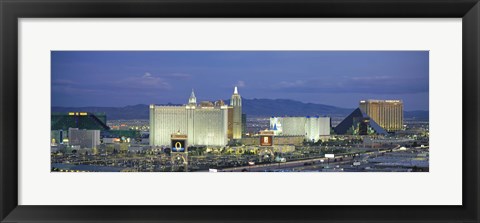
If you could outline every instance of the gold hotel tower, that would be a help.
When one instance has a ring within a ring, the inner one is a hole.
[[[371,118],[378,124],[388,132],[392,132],[400,130],[403,128],[403,102],[400,100],[361,100],[359,106],[359,108]]]

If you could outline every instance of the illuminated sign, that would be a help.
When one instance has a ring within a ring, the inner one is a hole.
[[[74,115],[79,116],[77,115],[85,116],[89,114],[86,112],[69,112],[68,115],[72,116],[76,116]]]
[[[261,136],[260,139],[260,145],[263,146],[272,146],[273,144],[273,136]]]
[[[387,100],[384,102],[391,103],[400,103],[400,100]]]
[[[174,152],[185,152],[185,140],[172,140],[171,143],[171,149],[172,147],[171,151]]]
[[[333,154],[325,154],[325,158],[333,158],[336,156]]]

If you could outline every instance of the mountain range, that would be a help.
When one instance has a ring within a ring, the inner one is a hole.
[[[317,115],[324,116],[346,116],[352,112],[355,108],[342,108],[323,104],[305,103],[298,101],[286,99],[248,99],[242,98],[242,111],[249,117],[289,116],[312,116]],[[69,112],[74,111],[97,112],[104,112],[109,120],[132,119],[149,119],[149,105],[142,104],[119,107],[66,107],[52,106],[52,112]],[[420,110],[418,111],[404,111],[404,118],[414,118],[418,120],[428,120],[429,112]],[[227,105],[230,100],[224,100]],[[164,105],[179,105],[170,103]]]

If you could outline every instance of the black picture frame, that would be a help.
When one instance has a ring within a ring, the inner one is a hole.
[[[308,0],[145,0],[141,1],[129,0],[110,1],[78,0],[0,0],[1,71],[0,80],[0,182],[0,218],[2,222],[171,222],[412,222],[479,222],[479,162],[479,98],[480,48],[480,6],[477,0]],[[463,160],[462,193],[463,205],[459,206],[272,206],[26,206],[18,205],[18,141],[18,74],[18,18],[74,18],[76,17],[97,18],[167,17],[200,17],[223,18],[231,17],[280,18],[306,17],[391,18],[462,18],[463,70],[462,78],[463,134],[462,142]]]

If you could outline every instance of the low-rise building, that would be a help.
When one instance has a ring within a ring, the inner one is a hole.
[[[270,130],[273,130],[276,136],[303,136],[304,139],[308,141],[317,141],[323,136],[329,136],[331,128],[331,121],[330,117],[310,116],[303,117],[270,117]]]
[[[73,146],[79,146],[82,148],[96,148],[101,143],[100,138],[100,130],[90,130],[74,128],[70,128],[68,131],[69,140],[69,144]]]

